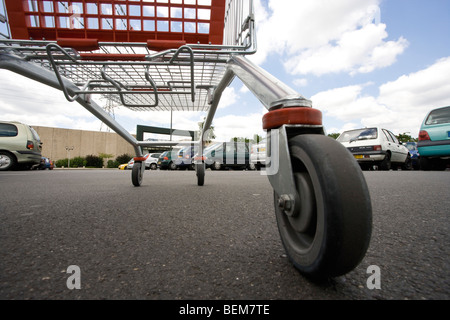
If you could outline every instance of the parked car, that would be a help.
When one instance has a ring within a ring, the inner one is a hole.
[[[213,170],[230,169],[228,168],[240,169],[244,169],[255,170],[256,166],[250,160],[249,144],[242,142],[219,142],[205,149],[203,154],[205,159],[206,168],[210,168]]]
[[[408,142],[404,143],[405,147],[409,150],[410,155],[413,169],[418,170],[420,169],[419,152],[418,153],[417,143],[415,142]]]
[[[161,169],[162,170],[175,170],[177,169],[177,165],[176,163],[178,159],[178,154],[180,150],[180,148],[175,148],[171,150],[163,152],[159,157],[157,163],[157,167]]]
[[[121,164],[118,166],[119,170],[126,170],[128,166],[128,163],[124,163],[126,164]]]
[[[175,163],[178,169],[185,170],[187,169],[192,170],[194,169],[194,164],[192,160],[195,154],[197,153],[198,147],[194,146],[186,146],[179,151],[177,156],[178,158],[176,162],[175,160]]]
[[[261,167],[265,167],[266,163],[266,148],[267,148],[266,144],[266,140],[262,140],[260,143],[252,145],[251,150],[250,159],[251,157],[251,163],[255,166],[258,171]]]
[[[145,162],[145,169],[147,170],[152,169],[150,170],[155,170],[157,169],[157,165],[158,159],[161,154],[159,153],[148,153],[143,157],[146,159]],[[127,167],[127,169],[132,169],[134,164],[134,159],[132,159],[128,162]]]
[[[0,121],[0,171],[10,170],[16,167],[30,168],[35,165],[39,165],[41,161],[41,157],[42,143],[39,136],[35,130],[28,125],[18,122]]]
[[[45,169],[53,170],[54,166],[54,163],[49,158],[45,157],[41,157],[41,163],[32,167],[38,170],[47,170]]]
[[[445,170],[450,163],[450,106],[439,108],[430,111],[425,118],[421,126],[419,134],[418,149],[420,156],[420,161],[421,169],[426,170]]]
[[[386,129],[376,127],[371,128],[365,128],[347,131],[343,132],[336,140],[340,142],[352,153],[360,165],[362,169],[369,169],[375,166],[382,170],[397,169],[400,165],[402,169],[408,170],[412,169],[411,158],[407,148],[400,143],[392,132]]]

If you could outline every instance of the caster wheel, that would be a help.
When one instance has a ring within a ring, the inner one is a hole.
[[[134,163],[132,170],[132,181],[133,185],[137,187],[141,186],[143,178],[143,171],[144,171],[142,163],[136,162]]]
[[[276,218],[282,242],[288,256],[298,270],[304,274],[316,278],[324,278],[342,275],[354,269],[364,257],[370,241],[372,224],[372,213],[369,192],[363,174],[356,161],[346,149],[338,142],[326,136],[309,134],[296,136],[290,139],[288,143],[296,188],[300,201],[293,211],[289,204],[289,196],[274,194]]]
[[[197,177],[197,184],[198,186],[202,186],[204,185],[205,169],[205,164],[203,163],[199,163],[201,164],[195,164],[195,168]]]

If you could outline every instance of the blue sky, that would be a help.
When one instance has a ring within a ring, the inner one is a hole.
[[[258,47],[258,53],[248,58],[312,101],[314,107],[322,111],[326,133],[338,133],[348,129],[378,125],[388,128],[397,134],[406,132],[417,138],[421,122],[428,111],[434,108],[450,105],[450,0],[255,0]],[[61,92],[45,87],[6,71],[0,69],[0,119],[5,120],[19,120],[33,125],[92,130],[100,130],[101,124],[96,118],[77,104],[67,102]],[[256,98],[243,86],[239,79],[235,79],[229,88],[225,91],[213,123],[218,140],[227,140],[235,136],[252,137],[254,133],[264,134],[261,125],[262,116],[266,111]],[[114,111],[117,121],[131,132],[135,132],[137,124],[166,127],[170,126],[170,114],[161,112],[129,113],[119,107]],[[196,131],[198,123],[206,113],[176,113],[173,114],[173,128]]]

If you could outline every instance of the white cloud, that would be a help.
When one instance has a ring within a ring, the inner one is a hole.
[[[261,109],[261,113],[255,113],[244,115],[229,115],[215,118],[213,122],[214,130],[218,140],[223,141],[228,141],[234,137],[243,137],[252,139],[255,133],[261,136],[265,136],[264,130],[262,128],[262,119],[265,109]]]
[[[234,88],[232,87],[227,87],[223,92],[220,100],[218,108],[220,109],[224,109],[232,105],[236,102],[237,102],[238,96],[236,93]]]
[[[2,120],[14,121],[20,121],[32,125],[56,127],[90,130],[100,130],[101,123],[97,118],[76,102],[71,103],[66,100],[62,92],[12,72],[4,70],[0,70],[0,114]]]
[[[331,44],[327,44],[318,48],[307,49],[303,51],[298,55],[289,57],[285,63],[285,67],[292,74],[312,74],[319,76],[329,73],[346,72],[351,74],[372,72],[376,69],[388,66],[394,63],[398,54],[402,53],[407,45],[407,41],[401,37],[397,42],[390,41],[386,42],[382,41],[388,36],[385,30],[386,25],[377,25],[371,24],[360,29],[345,33],[335,45]]]
[[[314,107],[322,111],[328,116],[338,119],[345,122],[363,118],[369,114],[378,114],[384,106],[379,105],[375,98],[370,96],[362,96],[361,93],[365,85],[354,85],[345,87],[333,89],[321,92],[311,97]]]
[[[286,71],[294,75],[305,74],[321,75],[336,72],[365,73],[388,66],[395,62],[398,55],[402,53],[409,43],[403,37],[395,41],[387,41],[386,25],[379,23],[379,0],[342,0],[338,1],[330,0],[269,0],[269,12],[257,0],[256,5],[256,14],[258,33],[258,51],[253,60],[259,64],[265,61],[268,55],[275,53],[287,55],[284,61]],[[263,18],[258,18],[258,12]]]
[[[422,121],[426,113],[434,108],[450,105],[450,67],[450,56],[441,59],[426,69],[400,77],[396,80],[380,86],[380,94],[376,97],[363,94],[364,87],[371,84],[356,85],[333,89],[321,92],[311,97],[314,106],[323,112],[324,119],[334,118],[345,124],[340,128],[333,127],[327,131],[334,130],[340,132],[350,128],[370,126],[383,126],[397,133],[409,132],[413,136],[417,136]]]
[[[402,112],[427,112],[430,108],[450,105],[450,57],[446,57],[441,59],[426,69],[407,75],[402,76],[396,80],[382,85],[380,88],[380,93],[379,102],[394,106],[398,110]]]
[[[304,87],[308,85],[308,80],[305,78],[298,78],[293,80],[293,84],[298,87]]]

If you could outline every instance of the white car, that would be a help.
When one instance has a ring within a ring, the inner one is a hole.
[[[250,162],[255,165],[256,169],[258,170],[266,165],[266,148],[267,148],[266,144],[266,140],[262,140],[259,144],[256,144],[252,145],[250,157]]]
[[[150,170],[156,170],[157,168],[157,162],[160,155],[160,153],[149,153],[143,156],[146,158],[145,165],[146,170],[152,169]],[[134,164],[134,160],[132,159],[128,162],[127,169],[132,169]]]
[[[341,143],[351,152],[360,165],[362,169],[369,169],[375,166],[382,170],[396,169],[400,166],[403,170],[410,170],[412,167],[411,157],[407,148],[399,142],[393,133],[389,130],[377,127],[352,130],[343,132],[336,140]]]

